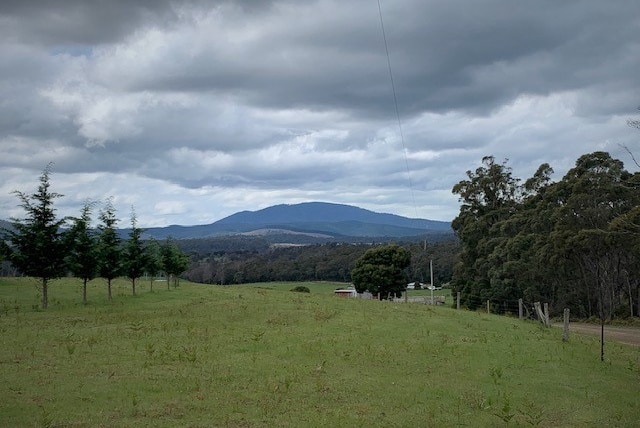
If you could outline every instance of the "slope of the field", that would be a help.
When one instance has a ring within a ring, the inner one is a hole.
[[[640,405],[640,358],[638,348],[607,342],[606,363],[599,362],[599,342],[592,337],[573,335],[569,343],[561,342],[561,331],[525,321],[441,307],[340,298],[330,294],[340,284],[270,284],[223,287],[183,283],[177,290],[157,281],[151,293],[148,282],[139,284],[139,295],[132,298],[127,281],[116,283],[113,302],[107,302],[104,281],[94,279],[89,290],[89,305],[82,306],[79,280],[55,281],[50,290],[50,310],[38,311],[38,293],[33,280],[0,278],[0,378],[0,420],[3,426],[116,426],[120,427],[161,426],[487,426],[635,426]],[[311,294],[287,291],[295,285],[309,285]]]

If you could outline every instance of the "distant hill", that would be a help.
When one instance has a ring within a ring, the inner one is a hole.
[[[378,213],[353,206],[320,202],[310,202],[292,205],[278,205],[255,211],[242,211],[208,225],[184,226],[177,225],[160,228],[150,228],[145,231],[145,236],[160,239],[171,237],[175,239],[202,238],[238,234],[269,236],[298,235],[306,235],[315,239],[333,240],[350,237],[411,237],[429,235],[443,235],[452,234],[450,222],[446,222],[422,219],[414,219],[391,214]]]
[[[7,230],[13,230],[12,222],[4,220],[0,220],[0,230],[6,229]]]

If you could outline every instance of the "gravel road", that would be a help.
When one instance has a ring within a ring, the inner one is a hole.
[[[609,340],[631,345],[636,346],[640,346],[640,328],[634,327],[627,327],[609,326],[605,325],[605,341]],[[588,324],[571,322],[569,327],[570,337],[572,333],[579,333],[599,336],[601,332],[601,327],[597,324]],[[554,324],[554,326],[562,328],[562,324]]]

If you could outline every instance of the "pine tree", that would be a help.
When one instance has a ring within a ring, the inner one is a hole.
[[[137,219],[135,213],[132,208],[131,219],[131,230],[129,234],[129,239],[126,243],[124,249],[124,269],[127,276],[132,281],[132,291],[133,295],[136,295],[136,280],[142,276],[145,270],[147,263],[146,253],[141,241],[141,236],[143,232],[143,229],[137,227]]]
[[[21,273],[40,279],[42,296],[42,308],[46,309],[48,305],[48,291],[49,281],[61,277],[65,272],[64,247],[63,235],[61,229],[66,219],[57,219],[53,205],[54,200],[62,195],[51,191],[49,178],[51,164],[43,172],[39,179],[40,183],[36,192],[32,194],[28,194],[18,191],[14,192],[21,201],[20,205],[26,212],[26,218],[22,220],[13,219],[14,230],[7,233],[10,242],[9,255],[9,260]]]
[[[75,276],[83,280],[83,303],[87,304],[87,283],[96,277],[98,270],[98,241],[94,231],[90,228],[91,218],[91,212],[93,205],[91,202],[86,202],[81,211],[81,216],[73,220],[73,225],[68,234],[68,253],[67,260],[71,273]]]
[[[108,200],[99,217],[101,222],[99,226],[100,233],[99,236],[99,275],[107,280],[108,292],[108,299],[112,300],[112,280],[119,276],[122,272],[122,254],[120,246],[120,239],[115,228],[118,221],[115,215],[115,209],[111,200]]]

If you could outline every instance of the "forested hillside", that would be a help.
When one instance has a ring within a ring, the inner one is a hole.
[[[460,258],[455,267],[453,283],[456,291],[461,291],[463,301],[469,308],[477,308],[486,301],[512,301],[523,297],[527,302],[540,301],[550,302],[553,312],[557,313],[564,308],[570,308],[572,316],[611,318],[638,314],[640,271],[640,191],[640,173],[631,173],[624,169],[623,163],[604,152],[594,152],[580,157],[573,168],[558,182],[551,182],[552,168],[547,164],[541,165],[535,175],[523,183],[512,175],[512,169],[505,163],[497,163],[493,157],[484,157],[480,167],[467,173],[467,179],[460,182],[453,188],[462,203],[459,215],[453,220],[453,228],[461,242]],[[504,310],[498,306],[494,310]]]
[[[285,204],[277,205],[254,211],[242,211],[207,225],[187,226],[173,226],[146,229],[144,236],[148,238],[163,239],[170,237],[176,239],[203,238],[243,234],[255,236],[268,235],[270,240],[281,239],[285,242],[294,243],[290,239],[296,239],[303,243],[326,243],[338,240],[344,242],[371,241],[371,237],[422,237],[426,235],[430,238],[449,238],[452,234],[450,222],[411,218],[391,214],[379,213],[348,205],[320,202],[307,202],[291,205]]]
[[[337,243],[280,247],[267,245],[265,240],[234,237],[223,240],[193,240],[175,241],[185,253],[190,254],[192,261],[190,267],[184,274],[185,278],[195,282],[225,284],[273,281],[304,281],[308,280],[351,281],[350,272],[358,258],[374,244],[359,244]],[[407,276],[413,281],[429,282],[429,262],[433,259],[435,283],[441,285],[451,279],[454,261],[459,249],[456,239],[451,239],[424,244],[415,242],[401,244],[412,253],[412,262]]]

